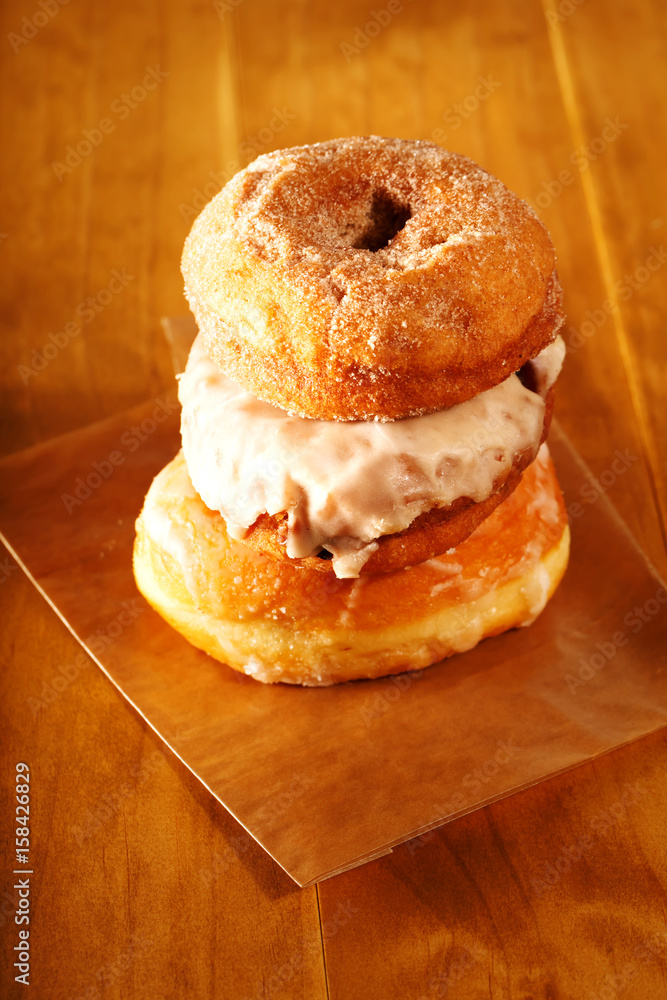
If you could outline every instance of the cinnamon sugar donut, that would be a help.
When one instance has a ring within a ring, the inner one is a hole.
[[[261,399],[303,416],[332,420],[392,420],[443,409],[469,399],[501,382],[552,341],[563,321],[553,246],[546,230],[530,207],[472,161],[429,142],[369,137],[336,140],[264,154],[234,177],[198,217],[186,242],[182,263],[186,292],[211,358],[233,379]]]
[[[344,581],[264,556],[229,537],[222,516],[207,509],[191,485],[182,452],[154,479],[138,522],[133,567],[139,588],[152,606],[194,645],[232,667],[261,681],[315,686],[418,669],[475,646],[482,638],[534,621],[557,587],[567,564],[569,540],[566,511],[545,445],[515,491],[456,550],[408,569]]]

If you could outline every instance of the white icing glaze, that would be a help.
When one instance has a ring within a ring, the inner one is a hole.
[[[487,498],[505,477],[519,453],[537,453],[544,420],[543,397],[525,388],[516,375],[474,398],[443,411],[392,422],[341,422],[305,419],[261,401],[224,376],[206,354],[200,337],[196,338],[180,385],[183,449],[193,485],[208,507],[223,513],[230,536],[240,541],[260,515],[288,512],[287,554],[295,559],[311,555],[324,548],[333,553],[333,568],[338,577],[356,578],[382,535],[395,533],[409,526],[418,515],[435,507],[448,506],[462,496],[479,502]],[[554,382],[562,359],[551,344],[534,362],[541,388]]]
[[[544,397],[555,382],[562,367],[566,353],[566,347],[563,338],[559,335],[530,362],[535,376],[537,391]]]

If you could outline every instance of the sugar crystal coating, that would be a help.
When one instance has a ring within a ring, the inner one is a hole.
[[[183,265],[187,294],[211,356],[224,372],[261,398],[301,415],[329,419],[394,419],[449,407],[495,385],[552,341],[563,321],[553,247],[545,228],[529,206],[475,163],[432,143],[370,136],[337,140],[265,154],[237,174],[196,220],[185,247]]]

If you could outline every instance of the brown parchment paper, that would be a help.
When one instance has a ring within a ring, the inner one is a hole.
[[[667,724],[667,591],[652,572],[606,498],[572,507],[572,559],[565,578],[552,602],[534,625],[486,641],[473,650],[416,674],[321,689],[266,686],[237,674],[190,646],[148,607],[135,588],[130,564],[135,521],[151,479],[179,448],[178,413],[174,392],[105,421],[11,456],[0,463],[0,527],[5,543],[52,606],[122,693],[210,791],[300,886],[308,885],[388,852],[396,844],[638,738]],[[592,478],[556,426],[549,440],[568,504],[594,491],[581,489]],[[186,345],[188,324],[183,323],[172,340]]]

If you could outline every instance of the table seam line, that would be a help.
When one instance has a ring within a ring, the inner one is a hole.
[[[316,882],[315,887],[319,926],[321,946],[322,959],[324,975],[324,981],[326,996],[326,1000],[330,1000],[328,976],[324,944],[320,898],[319,886]]]

